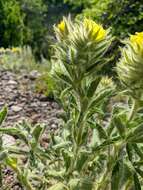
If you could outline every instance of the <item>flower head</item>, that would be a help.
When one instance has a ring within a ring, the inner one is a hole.
[[[138,45],[143,47],[143,32],[138,33],[140,32],[136,32],[135,35],[131,35],[130,38],[130,42]]]
[[[87,30],[91,33],[91,37],[96,41],[100,41],[104,39],[106,36],[106,29],[105,31],[101,25],[99,25],[92,20],[88,19],[85,18],[83,22],[84,26],[86,29]]]
[[[127,42],[126,40],[127,44],[122,50],[122,55],[119,64],[117,64],[117,72],[122,84],[133,94],[131,95],[137,98],[143,98],[143,75],[143,32],[139,32],[141,33],[135,33],[135,35],[131,35],[128,41]]]
[[[65,31],[66,25],[64,20],[60,22],[57,26],[57,27],[60,31],[61,32],[63,33]]]

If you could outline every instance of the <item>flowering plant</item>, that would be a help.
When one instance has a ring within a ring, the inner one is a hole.
[[[118,90],[112,79],[102,75],[102,68],[108,61],[107,57],[105,56],[112,39],[109,31],[105,29],[91,20],[86,19],[82,22],[72,22],[70,18],[66,19],[64,19],[59,25],[55,26],[55,32],[57,41],[54,45],[55,54],[53,57],[51,75],[56,84],[55,93],[63,108],[62,120],[61,127],[57,133],[50,136],[51,140],[47,148],[43,148],[40,143],[40,139],[44,131],[44,127],[40,125],[32,127],[24,123],[14,128],[0,128],[0,133],[4,133],[15,136],[25,143],[25,150],[20,150],[14,147],[5,147],[1,145],[1,152],[0,157],[2,161],[13,169],[16,173],[20,182],[26,189],[31,190],[39,189],[44,190],[121,190],[141,190],[143,183],[142,179],[143,175],[143,145],[143,127],[142,123],[143,119],[142,112],[142,103],[139,96],[134,96],[132,89],[139,84],[137,91],[142,90],[139,79],[136,81],[136,72],[141,73],[140,67],[142,63],[142,45],[140,45],[140,34],[131,37],[123,51],[121,60],[117,65],[117,70],[123,89],[127,89],[128,93],[120,92],[130,100],[126,103],[122,104],[113,104],[114,99],[118,96]],[[15,155],[26,156],[25,167],[19,164],[20,156]],[[132,104],[131,100],[138,100],[131,108],[130,104]],[[130,85],[135,78],[135,86]],[[136,95],[136,89],[134,91]]]

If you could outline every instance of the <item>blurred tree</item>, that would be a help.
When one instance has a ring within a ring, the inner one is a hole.
[[[23,44],[24,34],[24,15],[21,11],[21,9],[18,2],[15,0],[0,0],[0,46],[6,47],[11,46],[18,46]]]
[[[25,16],[24,23],[26,27],[26,37],[24,40],[24,44],[27,44],[31,46],[36,57],[40,58],[41,55],[43,55],[47,56],[48,54],[48,49],[49,48],[45,49],[45,44],[48,43],[47,36],[48,35],[46,26],[45,25],[45,17],[47,13],[47,6],[45,5],[43,0],[19,0],[22,12],[26,15]]]

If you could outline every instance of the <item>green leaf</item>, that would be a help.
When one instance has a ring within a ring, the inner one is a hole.
[[[143,171],[140,169],[135,167],[136,172],[141,176],[142,179],[143,177]]]
[[[70,141],[67,141],[63,142],[59,144],[53,146],[51,147],[55,150],[59,150],[63,148],[65,148],[71,144],[71,142]]]
[[[131,143],[127,143],[126,146],[126,148],[129,160],[132,161],[133,155],[133,147]]]
[[[46,176],[51,177],[58,178],[59,179],[63,179],[61,180],[65,179],[63,177],[65,173],[65,169],[61,169],[60,171],[57,171],[53,169],[52,170],[48,170],[46,174]]]
[[[6,150],[2,151],[0,153],[0,162],[4,160],[8,155],[8,151]]]
[[[66,168],[66,172],[69,168],[71,163],[72,154],[69,152],[65,150],[63,150],[62,153],[64,159],[64,163]]]
[[[70,189],[71,190],[92,190],[93,186],[93,181],[94,180],[90,179],[86,178],[88,179],[84,178],[82,179],[71,179],[68,185],[69,185]]]
[[[74,86],[73,82],[69,77],[65,75],[60,73],[56,73],[59,79],[63,81],[65,83],[71,86]]]
[[[92,122],[93,121],[89,121],[89,123],[91,126],[91,128],[93,128],[97,130],[98,134],[100,139],[107,139],[107,135],[105,130],[100,124]]]
[[[140,149],[138,145],[134,143],[133,145],[132,143],[132,146],[137,154],[142,160],[143,158],[143,153],[141,149],[141,147]]]
[[[143,124],[140,124],[140,125],[135,128],[134,128],[127,134],[127,138],[126,138],[128,142],[141,143],[143,142]]]
[[[6,117],[7,113],[7,107],[5,106],[0,112],[0,125],[1,125]]]
[[[117,189],[118,190],[119,188],[119,170],[120,166],[118,160],[114,166],[113,170],[112,171],[111,185],[111,190],[113,190]]]
[[[125,126],[119,117],[115,117],[114,120],[114,124],[118,131],[121,137],[124,139],[126,135],[126,130]]]
[[[133,181],[132,180],[132,174],[134,171],[132,169],[130,162],[124,162],[124,160],[119,160],[121,161],[117,161],[113,169],[112,176],[112,180],[111,184],[112,186],[112,190],[118,189],[117,190],[121,189],[128,184],[129,181]],[[131,182],[130,183],[130,185],[132,185]]]
[[[96,122],[96,127],[95,128],[98,132],[100,140],[101,139],[107,139],[107,135],[106,132],[102,126],[97,123]]]
[[[138,178],[138,175],[135,173],[133,177],[134,179],[134,190],[141,190],[141,187],[140,182]]]
[[[37,144],[39,143],[39,139],[41,135],[42,135],[44,131],[44,127],[43,126],[39,124],[40,125],[36,125],[33,130],[32,133],[32,138],[35,138],[33,139],[32,139],[31,143],[32,149],[36,148]]]
[[[69,190],[64,184],[60,183],[59,183],[57,184],[56,184],[46,190]]]
[[[97,145],[100,141],[98,136],[97,131],[96,129],[93,129],[91,140],[90,147],[93,148],[97,146]]]
[[[69,182],[68,186],[70,187],[70,190],[79,190],[79,184],[80,180],[78,179],[71,179]]]
[[[76,169],[78,172],[82,172],[81,171],[89,157],[89,153],[85,151],[84,152],[80,152],[76,165]]]
[[[93,107],[97,106],[98,104],[98,106],[102,104],[105,100],[105,98],[109,97],[112,93],[112,90],[111,89],[107,89],[101,92],[93,98],[91,100],[89,105],[89,109],[91,109]]]
[[[18,169],[17,163],[17,159],[11,157],[7,157],[5,160],[6,164],[11,167],[14,171],[17,171]]]
[[[94,95],[94,94],[101,79],[99,76],[98,78],[97,78],[93,81],[91,83],[87,91],[87,97],[90,98]]]

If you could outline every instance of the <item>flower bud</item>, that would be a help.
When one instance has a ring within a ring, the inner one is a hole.
[[[127,40],[127,44],[122,50],[122,55],[120,61],[117,65],[117,71],[119,78],[121,82],[124,86],[131,94],[134,98],[141,99],[143,94],[143,32],[139,33],[135,33],[135,35],[131,35],[128,41]]]

